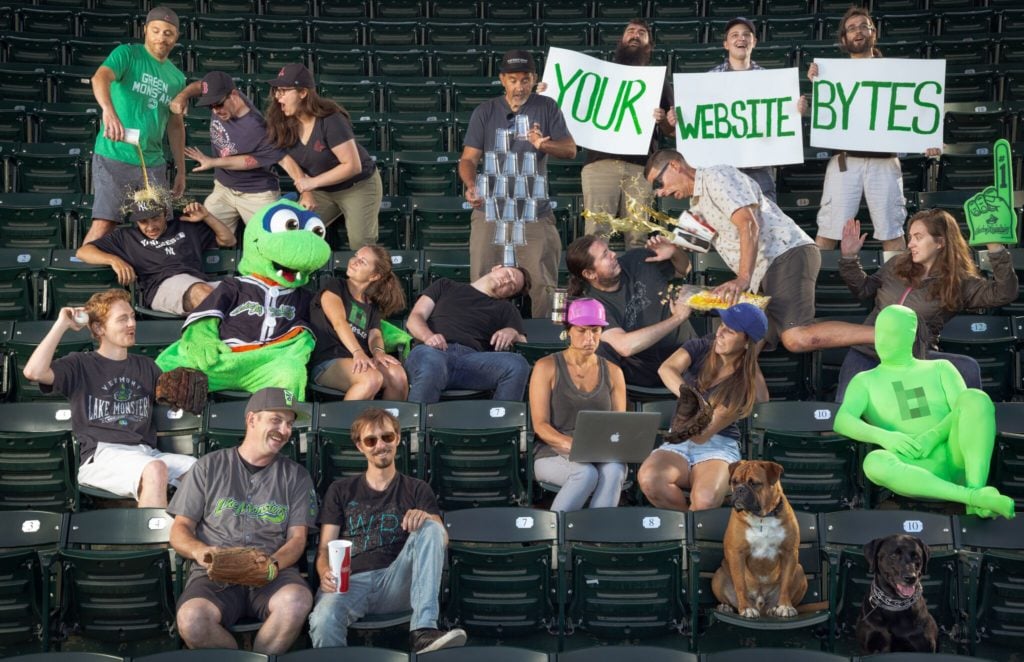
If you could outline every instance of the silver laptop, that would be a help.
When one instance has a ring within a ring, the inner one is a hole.
[[[642,463],[651,452],[654,446],[661,417],[659,413],[651,412],[627,412],[579,411],[577,418],[569,460],[575,462],[611,462]]]

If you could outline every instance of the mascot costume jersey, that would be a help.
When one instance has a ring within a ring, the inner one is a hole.
[[[209,376],[209,391],[240,390],[251,392],[270,386],[288,389],[303,397],[307,379],[307,363],[315,343],[315,337],[308,327],[308,315],[312,294],[303,288],[311,274],[329,261],[330,249],[324,238],[325,226],[319,217],[289,200],[282,199],[268,206],[251,218],[244,231],[243,255],[239,265],[240,276],[227,278],[186,318],[181,339],[158,355],[157,363],[164,372],[179,367],[197,368]]]
[[[864,473],[871,481],[900,495],[964,503],[968,514],[984,517],[1014,517],[1014,501],[993,487],[986,486],[995,436],[995,411],[990,398],[983,391],[967,388],[955,367],[947,360],[919,360],[912,356],[918,321],[915,312],[905,306],[891,305],[882,310],[876,320],[876,349],[881,362],[878,367],[858,374],[851,380],[843,403],[835,416],[834,431],[852,439],[881,446],[866,456],[863,465]]]

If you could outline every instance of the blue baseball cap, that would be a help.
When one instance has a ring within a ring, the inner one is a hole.
[[[767,333],[768,321],[764,312],[758,307],[750,303],[738,303],[726,309],[720,309],[718,312],[724,323],[730,328],[736,331],[741,331],[756,342],[762,340]]]

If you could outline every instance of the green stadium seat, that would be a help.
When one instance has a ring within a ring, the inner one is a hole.
[[[286,65],[297,62],[305,63],[309,52],[304,45],[282,46],[264,45],[260,44],[252,48],[252,58],[251,73],[258,77],[268,80],[276,76],[279,70]]]
[[[979,315],[960,315],[954,317],[944,326],[939,339],[940,351],[968,355],[977,360],[981,368],[982,388],[995,402],[1010,400],[1014,392],[1014,382],[1017,339],[1012,318],[1002,316]]]
[[[810,0],[765,0],[762,13],[769,17],[798,16],[811,13]]]
[[[357,20],[320,18],[310,20],[310,42],[327,46],[340,47],[346,46],[350,47],[364,44],[364,22]]]
[[[318,93],[337,102],[353,113],[374,113],[381,111],[381,98],[382,80],[368,77],[352,77],[332,76],[318,78]]]
[[[92,90],[91,77],[96,72],[94,68],[78,66],[64,66],[58,71],[50,72],[50,78],[53,85],[51,101],[59,103],[74,103],[95,105],[96,101]]]
[[[465,629],[472,636],[509,637],[560,631],[557,600],[553,599],[557,582],[553,560],[559,534],[557,513],[529,508],[497,507],[456,510],[444,513],[445,527],[448,534],[448,581],[443,590],[446,622]]]
[[[383,108],[385,112],[400,113],[423,112],[444,112],[447,108],[447,89],[443,82],[432,79],[420,80],[398,79],[386,79],[383,88]]]
[[[538,45],[545,48],[556,47],[570,49],[580,49],[584,47],[594,45],[591,39],[592,25],[586,21],[560,21],[556,23],[541,23],[539,29],[539,38]],[[547,6],[547,1],[541,6]]]
[[[830,152],[821,148],[810,147],[804,149],[804,160],[802,164],[792,164],[780,166],[776,180],[779,193],[797,193],[817,200],[823,187],[826,169],[831,156]]]
[[[259,13],[259,0],[206,0],[206,12],[210,14],[237,14],[254,15]]]
[[[996,658],[1004,657],[1019,649],[1023,643],[1018,618],[1021,592],[1016,580],[1024,571],[1024,524],[1021,520],[983,519],[972,516],[958,516],[956,521],[965,587],[967,623],[966,629],[968,652],[972,655],[985,655]]]
[[[370,2],[367,0],[318,0],[319,10],[320,17],[335,19],[347,19],[347,20],[368,18],[371,16],[370,9]]]
[[[94,141],[98,131],[101,114],[98,106],[91,104],[53,104],[40,105],[33,110],[35,142],[48,143],[56,142],[65,143],[90,143]]]
[[[1015,301],[994,310],[995,314],[1008,315],[1024,315],[1024,279],[1024,249],[1018,248],[1009,248],[1013,262],[1013,267],[1018,276],[1019,283],[1018,290],[1018,296]],[[988,250],[979,250],[977,256],[977,264],[986,277],[991,277],[992,271]]]
[[[475,21],[444,22],[428,21],[423,28],[423,44],[447,48],[460,48],[464,50],[476,46],[479,42],[479,23]]]
[[[455,196],[445,197],[421,196],[411,198],[413,239],[415,248],[426,249],[469,248],[470,218],[471,210],[464,198]]]
[[[85,174],[86,160],[90,155],[90,146],[86,144],[42,143],[25,144],[12,157],[14,180],[13,191],[21,193],[36,193],[60,196],[84,192],[86,184]]]
[[[253,40],[261,45],[265,44],[270,45],[274,43],[296,45],[310,42],[307,35],[307,22],[301,19],[281,18],[277,17],[271,18],[257,18],[252,19],[252,28]]]
[[[567,346],[567,341],[560,336],[563,331],[563,326],[551,322],[549,318],[532,318],[523,320],[527,342],[515,342],[515,350],[524,356],[531,365],[545,356],[564,350]]]
[[[50,251],[46,249],[0,248],[0,319],[26,321],[37,319],[39,313],[38,292],[36,284],[38,273],[46,267],[49,261]],[[2,338],[5,343],[10,336]],[[4,394],[11,389],[5,387]]]
[[[485,77],[489,74],[490,52],[470,47],[446,47],[442,49],[434,49],[432,55],[433,59],[432,68],[433,74],[438,77],[467,78]]]
[[[315,452],[312,456],[310,470],[319,493],[323,495],[334,480],[347,476],[359,475],[366,471],[367,461],[351,437],[351,425],[364,409],[371,407],[383,409],[399,419],[400,442],[396,452],[396,468],[402,473],[412,476],[419,472],[421,428],[421,412],[419,403],[384,401],[334,401],[317,403],[315,416],[316,426]]]
[[[718,45],[709,44],[707,45],[673,49],[671,63],[671,73],[704,73],[722,63],[726,52]]]
[[[387,19],[413,19],[426,18],[427,15],[425,3],[421,0],[372,0],[373,17]]]
[[[931,12],[893,13],[881,14],[874,16],[878,26],[878,39],[894,42],[905,41],[924,42],[938,33],[938,18]]]
[[[115,273],[108,266],[88,264],[76,257],[74,250],[53,250],[50,262],[40,276],[43,282],[43,313],[45,318],[52,319],[63,306],[83,306],[91,295],[97,292],[119,287]]]
[[[189,71],[201,73],[216,70],[223,71],[237,77],[250,73],[248,46],[227,40],[203,42],[194,41],[189,44],[188,49]]]
[[[359,113],[352,116],[350,120],[356,140],[360,144],[369,152],[379,151],[383,146],[383,137],[385,133],[386,121],[384,115],[376,113]]]
[[[841,255],[839,250],[821,250],[822,264],[815,286],[815,317],[850,316],[865,316],[873,309],[874,301],[863,302],[854,298],[840,275],[839,262]],[[878,251],[862,250],[859,257],[862,268],[869,274],[875,272],[881,265],[882,256]]]
[[[425,196],[458,196],[458,187],[457,164],[460,154],[451,152],[427,152],[409,151],[394,153],[398,195]]]
[[[79,67],[89,67],[95,70],[101,65],[112,50],[117,46],[127,42],[116,39],[91,39],[73,38],[64,40],[67,61],[67,65]]]
[[[701,13],[702,3],[689,0],[652,0],[650,7],[650,16],[657,20],[664,19],[679,19],[699,16]]]
[[[992,143],[1000,138],[1009,137],[1007,129],[1007,109],[1003,104],[992,102],[968,102],[964,103],[945,103],[944,143]]]
[[[392,47],[401,46],[414,46],[422,43],[421,30],[421,25],[418,21],[395,20],[371,20],[366,22],[366,40],[369,45]]]
[[[53,36],[75,36],[75,12],[65,9],[56,9],[33,7],[21,7],[16,10],[17,29],[21,32],[43,33]]]
[[[705,42],[706,25],[702,19],[669,20],[657,19],[652,26],[655,42],[661,48],[675,49],[686,48],[694,48]]]
[[[623,22],[639,17],[645,16],[647,11],[646,3],[641,0],[598,0],[595,4],[593,17],[602,20],[615,20]]]
[[[489,20],[502,21],[531,21],[536,18],[536,3],[531,1],[525,2],[521,0],[493,0],[482,4],[482,17]]]
[[[580,195],[582,191],[582,169],[585,159],[585,150],[578,150],[576,156],[572,159],[563,159],[549,158],[547,162],[548,188],[549,196],[573,196]]]
[[[0,510],[44,510],[52,512],[67,512],[76,509],[78,504],[76,481],[77,459],[71,432],[70,407],[66,401],[56,400],[52,402],[24,402],[0,404],[0,492]]]
[[[976,192],[993,184],[991,143],[958,144],[943,145],[943,152],[939,159],[939,166],[937,178],[937,191],[967,191]],[[925,201],[932,196],[927,193],[922,193],[920,198],[922,207],[926,205]]]
[[[787,16],[785,17],[771,17],[764,20],[765,27],[764,34],[765,42],[775,42],[801,44],[816,41],[818,37],[820,24],[817,18],[813,16]],[[760,64],[762,59],[761,52],[763,45],[758,45],[753,52],[754,59]]]
[[[998,16],[993,9],[974,9],[967,11],[949,11],[938,15],[939,33],[945,38],[956,36],[967,37],[974,37],[990,33],[998,33]]]
[[[470,283],[470,263],[468,248],[433,248],[424,250],[422,260],[422,284],[424,289],[437,278],[448,278],[456,281]]]
[[[9,655],[47,651],[50,647],[50,622],[51,594],[47,574],[41,570],[56,552],[64,534],[64,519],[61,514],[37,510],[18,510],[9,512],[0,512],[0,549],[0,577],[4,578],[0,586],[0,601],[4,606],[1,622],[0,647]]]
[[[948,67],[969,64],[980,65],[988,64],[994,62],[995,42],[986,36],[981,36],[974,38],[944,38],[936,39],[930,42],[929,57],[933,59],[945,59]],[[888,50],[882,50],[887,56],[892,57]],[[884,49],[884,45],[879,46]]]
[[[471,113],[480,104],[503,94],[503,89],[500,82],[497,78],[489,78],[485,77],[473,78],[453,79],[451,85],[451,107],[453,111]]]
[[[30,132],[29,107],[24,102],[12,101],[0,101],[0,141],[7,143],[12,147],[21,142],[29,140]],[[0,185],[2,185],[4,177],[0,177]]]
[[[513,48],[531,48],[537,46],[535,24],[531,21],[516,22],[503,20],[504,21],[485,21],[481,28],[481,40],[483,44],[501,52]]]
[[[385,130],[387,148],[393,151],[403,151],[414,150],[440,152],[446,151],[451,141],[450,134],[450,113],[393,113],[388,115]]]
[[[119,39],[131,34],[134,20],[132,14],[119,12],[82,11],[77,13],[78,28],[77,37],[103,39]]]
[[[26,64],[2,63],[0,67],[0,98],[8,102],[43,103],[47,102],[47,92],[48,88],[46,68],[38,65]]]
[[[136,343],[129,351],[155,359],[167,347],[181,338],[182,328],[182,319],[139,319],[136,324]],[[192,454],[191,450],[186,454]]]
[[[369,75],[369,60],[363,48],[347,47],[343,44],[326,46],[319,44],[311,50],[314,74],[319,77],[326,76],[332,77],[336,76],[363,77]]]
[[[996,419],[996,437],[988,483],[994,486],[1002,493],[1014,499],[1017,509],[1024,508],[1024,404],[1017,402],[995,403]]]
[[[251,22],[249,18],[244,16],[219,15],[212,13],[205,13],[196,16],[194,20],[194,39],[199,41],[216,42],[223,44],[238,44],[251,41]]]
[[[432,19],[454,20],[474,19],[479,17],[479,8],[475,0],[464,0],[461,2],[450,2],[447,0],[426,0],[427,13]]]
[[[293,17],[311,17],[314,13],[314,0],[298,0],[276,1],[266,0],[262,5],[263,14],[270,16]]]
[[[407,78],[409,82],[423,83],[429,72],[431,56],[428,51],[416,48],[377,48],[369,52],[371,70],[375,76],[382,77],[387,85],[394,77]]]
[[[965,67],[961,67],[962,71],[951,71],[952,67],[947,67],[946,78],[945,99],[947,103],[966,102],[990,102],[996,99],[998,87],[998,75],[994,65],[968,65]]]
[[[0,247],[15,249],[39,249],[62,248],[66,247],[68,226],[65,205],[71,201],[49,194],[14,193],[0,195]]]
[[[47,67],[54,67],[63,64],[63,46],[61,40],[47,35],[43,35],[23,33],[0,34],[0,51],[5,62]]]

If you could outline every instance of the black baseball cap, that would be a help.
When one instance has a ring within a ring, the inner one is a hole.
[[[130,202],[129,222],[133,223],[158,216],[165,216],[168,209],[161,204],[150,200],[144,201],[134,201]]]
[[[536,66],[533,58],[530,52],[523,50],[509,50],[503,55],[499,70],[500,73],[504,73],[527,72],[536,74]]]
[[[229,74],[219,71],[214,71],[205,75],[201,81],[201,95],[196,102],[196,106],[209,106],[216,105],[224,101],[231,92],[236,88],[233,80]]]
[[[163,21],[172,25],[176,28],[180,30],[180,26],[179,19],[175,11],[167,7],[161,6],[157,6],[150,10],[146,17],[146,24],[155,20]]]
[[[267,82],[271,87],[292,87],[315,88],[315,82],[312,74],[309,69],[300,63],[292,63],[281,68],[276,79]]]
[[[723,36],[728,35],[729,30],[735,25],[742,24],[746,26],[755,37],[757,33],[757,29],[755,25],[750,19],[743,17],[735,17],[726,24],[724,31]]]
[[[252,394],[245,409],[245,414],[264,411],[289,411],[295,414],[295,422],[308,421],[310,416],[306,408],[301,406],[296,397],[294,392],[290,390],[276,387],[266,387]]]

